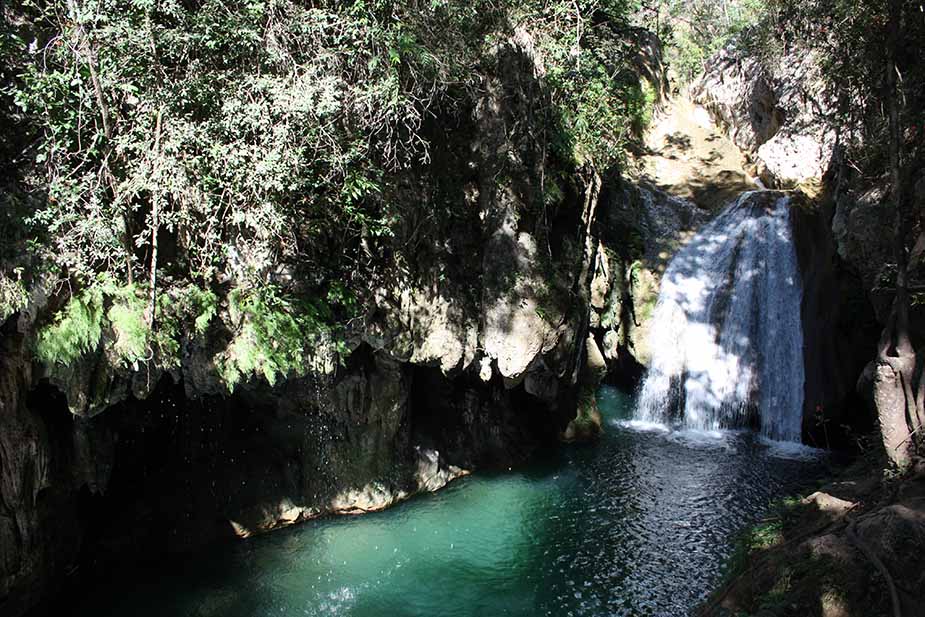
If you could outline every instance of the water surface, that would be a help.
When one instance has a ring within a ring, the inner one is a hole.
[[[236,617],[348,615],[360,617],[515,616],[686,615],[715,585],[735,534],[762,515],[771,500],[809,487],[826,472],[822,456],[766,444],[747,433],[670,432],[660,427],[629,422],[632,401],[617,390],[603,387],[598,398],[609,428],[598,446],[568,448],[524,471],[464,478],[439,493],[419,497],[382,513],[320,520],[237,543],[152,570],[125,573],[125,581],[107,580],[76,613],[88,617],[121,616]]]

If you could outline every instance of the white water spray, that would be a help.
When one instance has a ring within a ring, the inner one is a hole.
[[[753,191],[739,197],[672,259],[662,281],[650,339],[652,362],[642,386],[636,418],[648,422],[681,423],[687,428],[710,430],[747,426],[757,414],[763,436],[775,440],[800,441],[804,375],[800,310],[802,287],[789,222],[789,198],[776,192]]]

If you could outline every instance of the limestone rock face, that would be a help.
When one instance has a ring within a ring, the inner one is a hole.
[[[653,311],[658,299],[660,279],[673,255],[712,214],[687,200],[670,195],[649,185],[624,183],[609,190],[603,195],[598,216],[602,232],[591,290],[591,327],[595,335],[596,345],[605,360],[613,378],[621,380],[628,375],[630,383],[638,377],[651,356],[648,339]]]
[[[783,110],[778,108],[778,96],[772,86],[773,78],[761,64],[753,59],[739,56],[732,47],[720,51],[708,61],[705,71],[691,87],[691,94],[695,101],[707,109],[718,124],[725,127],[731,139],[743,151],[754,152],[777,133],[783,122]]]
[[[884,186],[874,186],[859,194],[848,192],[840,196],[835,205],[835,211],[832,221],[832,229],[839,257],[857,271],[866,289],[875,290],[891,279],[887,264],[893,261],[891,241],[894,210]],[[872,296],[879,320],[885,321],[890,307],[890,296],[874,292]]]
[[[537,249],[533,238],[528,234],[515,232],[508,227],[500,230],[492,237],[487,248],[486,261],[499,278],[506,273],[514,279],[509,290],[498,289],[486,290],[482,338],[485,354],[496,362],[498,372],[502,377],[513,380],[521,379],[540,354],[551,350],[555,344],[558,334],[553,325],[541,315],[542,308],[539,302],[537,286],[543,284],[543,280],[535,271]]]
[[[846,181],[832,196],[810,207],[794,207],[791,219],[803,277],[803,316],[805,381],[804,432],[813,444],[827,447],[839,440],[840,427],[867,422],[875,384],[884,389],[877,396],[890,391],[891,374],[869,361],[877,356],[876,345],[883,325],[888,320],[893,298],[892,286],[895,275],[891,242],[894,211],[883,181],[859,189]],[[925,309],[914,304],[910,309],[910,323],[915,337],[923,334],[920,324],[925,323]],[[905,437],[896,436],[900,443]]]
[[[581,387],[576,415],[565,428],[562,438],[566,441],[589,441],[599,436],[603,429],[603,419],[597,406],[596,391],[608,370],[605,359],[598,347],[593,334],[589,333],[585,346],[584,364],[580,372],[580,379]]]
[[[67,410],[43,409],[37,414],[29,406],[42,403],[42,399],[30,391],[33,374],[29,357],[30,349],[22,335],[9,327],[9,321],[0,340],[0,606],[5,614],[15,615],[24,612],[43,598],[43,591],[55,585],[57,572],[77,559],[82,531],[76,519],[76,489],[84,478],[97,478],[94,467],[78,455],[78,435],[73,431],[74,421]]]
[[[532,223],[544,197],[545,158],[542,145],[520,120],[533,115],[541,102],[532,96],[539,91],[544,68],[537,58],[532,41],[526,31],[519,30],[512,45],[503,47],[498,51],[499,71],[488,82],[478,111],[479,193],[478,207],[485,240],[481,261],[482,278],[479,344],[486,358],[508,387],[519,386],[531,371],[566,376],[577,365],[576,353],[561,353],[563,342],[568,347],[581,344],[580,330],[584,327],[587,313],[583,292],[591,282],[580,279],[591,256],[586,253],[587,220],[593,217],[594,200],[588,202],[577,194],[543,215],[543,224]],[[532,377],[531,388],[536,392],[537,377]]]
[[[851,265],[840,256],[838,232],[833,230],[832,206],[826,204],[810,206],[807,199],[795,193],[792,197],[791,226],[803,284],[803,297],[801,305],[804,345],[804,433],[813,445],[830,447],[839,427],[865,414],[863,400],[856,394],[856,382],[867,361],[875,355],[874,345],[880,333],[863,279]]]
[[[829,166],[834,146],[834,136],[826,127],[824,120],[827,108],[821,96],[822,86],[818,67],[813,54],[797,50],[783,56],[776,65],[768,67],[731,45],[716,54],[708,61],[704,72],[690,88],[694,101],[706,108],[717,123],[725,128],[729,136],[747,155],[754,165],[755,174],[770,188],[792,188],[802,183],[819,181]]]
[[[475,121],[470,142],[466,144],[464,165],[474,171],[460,190],[460,206],[470,218],[442,232],[448,237],[427,239],[442,247],[413,275],[398,277],[375,289],[369,299],[370,310],[356,338],[413,365],[439,368],[444,375],[456,377],[476,370],[484,383],[499,376],[510,389],[526,383],[531,394],[541,392],[546,401],[556,401],[557,383],[575,367],[577,354],[562,351],[579,343],[584,311],[572,292],[588,283],[578,279],[585,256],[582,221],[591,216],[579,195],[567,195],[562,203],[548,204],[538,224],[547,165],[535,128],[521,119],[535,116],[545,70],[530,33],[518,28],[511,39],[496,49],[497,67],[485,77],[485,90],[474,111]]]
[[[373,266],[367,288],[358,291],[359,314],[344,327],[348,355],[339,362],[327,337],[305,353],[306,374],[281,376],[273,386],[256,375],[243,375],[231,392],[217,369],[244,320],[222,301],[205,333],[183,332],[175,364],[124,366],[107,354],[105,342],[70,367],[32,367],[29,343],[41,311],[34,304],[1,326],[0,341],[0,613],[17,617],[52,593],[82,555],[96,564],[111,564],[142,551],[150,555],[190,549],[210,541],[247,536],[329,513],[360,513],[383,508],[418,492],[436,490],[473,468],[514,466],[542,445],[559,439],[577,407],[587,341],[596,193],[573,164],[546,155],[546,120],[542,61],[528,32],[521,29],[495,49],[495,66],[485,67],[483,98],[446,126],[455,128],[434,138],[434,163],[400,177],[400,199],[416,217],[408,245],[365,248]],[[256,272],[301,291],[298,268],[273,269],[272,258],[235,245],[234,271],[226,273],[223,283],[245,280]],[[562,181],[561,198],[546,200],[544,178]]]
[[[878,322],[883,325],[888,321],[893,301],[896,270],[893,244],[895,209],[890,196],[888,178],[881,178],[871,182],[856,179],[845,184],[835,197],[831,226],[838,258],[860,279]],[[925,279],[925,244],[921,240],[911,248],[909,256],[910,287],[919,288]],[[925,306],[913,301],[909,309],[909,322],[914,341],[925,336]],[[925,180],[919,180],[912,191],[909,212],[925,211]],[[867,357],[874,357],[872,351]]]
[[[446,289],[426,288],[410,285],[376,290],[373,296],[374,305],[383,317],[378,320],[369,320],[367,327],[358,335],[362,340],[375,348],[386,350],[393,356],[415,364],[437,366],[446,374],[468,369],[475,358],[478,341],[478,324],[462,299],[451,294]]]

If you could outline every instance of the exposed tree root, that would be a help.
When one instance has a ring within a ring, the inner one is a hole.
[[[846,534],[848,538],[865,556],[878,570],[885,579],[890,595],[893,611],[893,617],[902,617],[901,603],[895,582],[885,565],[870,548],[856,533],[855,528],[857,523],[857,519],[850,522],[846,529]]]

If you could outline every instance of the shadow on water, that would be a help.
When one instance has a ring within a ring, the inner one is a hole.
[[[822,459],[793,460],[777,457],[749,433],[684,434],[628,428],[624,421],[632,416],[632,400],[615,389],[603,388],[598,397],[610,429],[595,447],[566,447],[524,471],[468,477],[438,493],[417,498],[382,513],[321,520],[121,575],[88,594],[76,615],[149,615],[246,617],[276,615],[428,616],[523,615],[682,615],[688,613],[716,582],[733,534],[760,516],[772,499],[806,487],[826,471]]]

